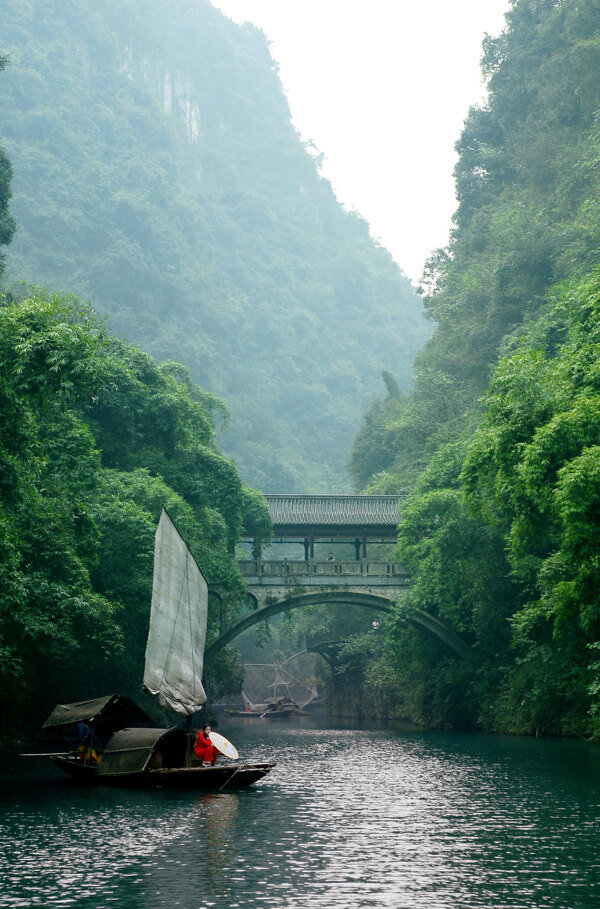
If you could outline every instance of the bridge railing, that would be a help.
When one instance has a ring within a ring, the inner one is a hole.
[[[367,559],[344,561],[329,560],[325,561],[318,561],[313,559],[297,561],[285,559],[279,560],[262,560],[239,560],[238,565],[242,575],[246,577],[258,577],[263,576],[288,578],[296,576],[300,577],[313,576],[336,576],[334,575],[380,577],[384,576],[403,577],[407,576],[405,569],[398,563]]]

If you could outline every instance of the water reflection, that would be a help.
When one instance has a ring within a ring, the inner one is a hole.
[[[202,815],[198,815],[195,823],[189,831],[189,840],[198,847],[199,860],[203,862],[208,882],[217,886],[224,867],[227,863],[232,844],[237,838],[236,823],[238,815],[238,793],[224,793],[213,795],[205,795],[202,800],[203,804],[203,810]]]
[[[600,749],[582,743],[427,734],[407,731],[314,728],[309,724],[273,728],[264,722],[243,720],[225,730],[247,758],[274,757],[279,765],[270,777],[245,792],[198,795],[104,789],[82,790],[51,775],[43,779],[30,770],[1,790],[0,906],[96,907],[113,905],[123,909],[222,907],[403,907],[435,909],[485,907],[579,909],[600,906],[600,867],[596,853],[600,823]]]

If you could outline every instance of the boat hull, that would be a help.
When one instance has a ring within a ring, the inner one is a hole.
[[[262,718],[264,712],[258,711],[226,711],[228,716],[234,716],[256,718]]]
[[[56,756],[51,760],[61,770],[80,782],[94,785],[101,784],[128,786],[139,788],[168,788],[219,791],[245,788],[260,780],[272,770],[276,763],[233,764],[229,765],[204,767],[186,767],[150,769],[140,773],[118,774],[106,776],[99,775],[96,767],[68,757]]]
[[[261,717],[270,720],[288,720],[296,717],[307,716],[308,714],[299,710],[273,710],[262,714]]]
[[[247,787],[258,781],[268,774],[274,767],[275,763],[259,763],[255,764],[232,765],[196,768],[182,768],[151,770],[148,774],[149,785],[169,788],[182,788],[216,790],[229,790]]]
[[[78,781],[92,783],[96,782],[97,774],[97,767],[93,765],[85,765],[82,761],[67,757],[58,756],[54,756],[50,758],[54,764],[64,772],[71,776]]]

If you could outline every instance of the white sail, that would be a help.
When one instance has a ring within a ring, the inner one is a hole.
[[[163,508],[155,539],[154,570],[150,625],[146,651],[144,685],[152,694],[158,695],[160,703],[179,713],[190,715],[200,709],[207,699],[202,683],[203,663],[207,624],[208,590],[205,578],[167,513]]]

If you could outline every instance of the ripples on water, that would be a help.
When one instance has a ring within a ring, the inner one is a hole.
[[[279,766],[261,783],[244,792],[213,795],[144,792],[106,787],[83,789],[36,763],[6,773],[0,791],[0,907],[25,907],[149,909],[220,907],[393,907],[397,909],[501,909],[583,909],[600,907],[600,865],[597,854],[600,829],[600,749],[581,743],[370,730],[275,726],[259,720],[241,720],[237,726],[222,723],[246,759],[275,758]]]

